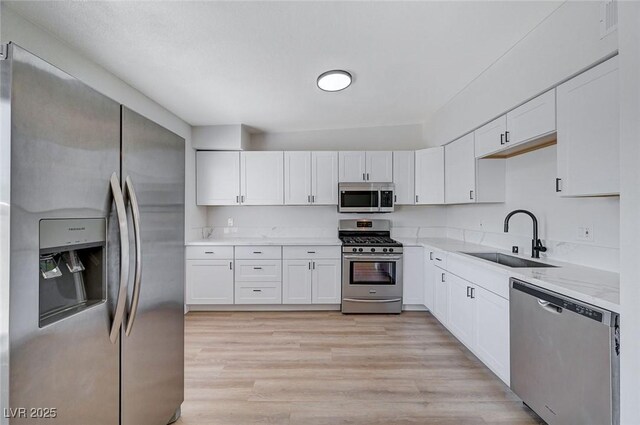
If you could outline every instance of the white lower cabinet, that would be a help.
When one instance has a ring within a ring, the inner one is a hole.
[[[475,316],[474,320],[476,324],[475,351],[478,357],[508,385],[510,384],[510,350],[509,301],[479,286],[475,292]]]
[[[447,274],[445,270],[439,267],[433,267],[434,297],[433,308],[432,313],[444,326],[448,326],[448,298],[449,290],[448,292]]]
[[[234,283],[233,260],[204,260],[197,259],[186,261],[186,300],[187,304],[234,304]]]
[[[434,250],[430,248],[426,247],[424,253],[425,254],[424,261],[424,290],[423,288],[424,301],[423,302],[425,306],[429,311],[433,311],[434,307],[434,301],[435,269],[436,267],[434,263],[435,259],[433,258]]]
[[[235,262],[235,304],[278,304],[282,303],[282,262],[280,259],[268,260],[241,260],[237,259]]]
[[[424,249],[421,247],[411,247],[405,246],[403,250],[403,305],[424,305],[424,278],[423,255]]]
[[[312,275],[311,270],[312,264],[311,260],[291,259],[283,261],[283,304],[310,304],[312,300]]]
[[[317,304],[341,304],[341,259],[320,259],[312,261],[312,303]]]
[[[475,305],[471,293],[475,289],[466,281],[450,273],[447,275],[448,297],[448,328],[458,339],[468,347],[474,346],[475,326]]]
[[[283,304],[341,304],[341,270],[340,247],[309,247],[285,247],[283,255]]]

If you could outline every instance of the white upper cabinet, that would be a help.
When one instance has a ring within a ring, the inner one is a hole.
[[[415,203],[415,172],[414,151],[395,151],[393,154],[393,180],[395,187],[395,198],[394,203],[398,205],[411,205]]]
[[[389,151],[366,151],[366,180],[369,182],[387,183],[393,181],[393,153]]]
[[[311,183],[312,187],[311,194],[311,200],[314,205],[338,205],[338,153],[334,151],[317,151],[311,153]]]
[[[486,156],[499,151],[505,147],[505,133],[507,130],[507,119],[506,115],[502,115],[502,116],[494,120],[475,130],[475,156],[479,158]]]
[[[557,136],[558,171],[556,189],[563,196],[590,196],[619,194],[619,131],[618,58],[614,57],[557,87],[557,98],[558,106],[557,123],[558,127]]]
[[[366,152],[362,151],[339,151],[339,182],[366,182]]]
[[[196,154],[196,165],[197,205],[236,205],[240,203],[240,152],[212,151],[198,151]]]
[[[284,197],[284,201],[286,205],[306,205],[311,204],[312,184],[312,174],[311,169],[312,167],[311,152],[284,152],[284,172],[285,176]]]
[[[524,142],[541,138],[556,131],[556,90],[552,89],[516,108],[506,114],[506,121],[505,146],[508,148]]]
[[[284,186],[283,176],[284,158],[283,152],[261,152],[241,152],[241,203],[248,205],[282,205],[284,202],[283,190]]]
[[[415,151],[415,203],[420,205],[431,204],[443,204],[445,201],[445,159],[444,155],[445,147],[437,147]],[[396,183],[396,191],[399,190]]]
[[[526,142],[540,139],[556,131],[556,96],[555,89],[552,89],[488,123],[474,131],[475,137],[475,156],[479,158],[498,153]]]
[[[382,182],[387,183],[393,181],[393,153],[390,151],[341,151],[339,154],[339,182]]]
[[[474,151],[474,134],[470,133],[445,146],[445,198],[447,204],[452,204],[471,203],[475,202],[476,161]]]

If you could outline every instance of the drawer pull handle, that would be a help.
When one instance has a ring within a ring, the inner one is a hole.
[[[253,254],[262,254],[262,251],[253,251]]]
[[[205,254],[213,254],[216,252],[210,251],[205,251]]]
[[[308,254],[314,254],[317,252],[315,251],[307,251]]]
[[[262,270],[262,267],[253,267],[254,270]]]
[[[262,292],[262,290],[260,289],[253,289],[253,292]]]

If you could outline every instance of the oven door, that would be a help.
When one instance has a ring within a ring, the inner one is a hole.
[[[380,212],[380,192],[377,190],[359,189],[346,189],[340,191],[340,195],[339,212],[344,213],[355,213]]]
[[[343,254],[343,267],[342,290],[343,298],[356,298],[373,299],[390,298],[402,298],[402,255],[388,254],[376,255],[354,254]]]

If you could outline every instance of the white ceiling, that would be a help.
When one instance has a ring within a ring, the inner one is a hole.
[[[443,105],[558,7],[560,2],[523,1],[501,2],[167,2],[34,2],[20,1],[7,3],[15,12],[49,31],[88,58],[94,61],[193,125],[244,123],[264,131],[292,131],[420,123]],[[322,92],[316,86],[316,78],[322,72],[334,68],[346,69],[355,75],[354,83],[347,90],[337,93]]]

